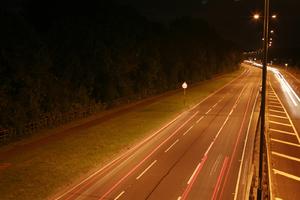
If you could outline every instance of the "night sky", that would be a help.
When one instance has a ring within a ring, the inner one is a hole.
[[[240,45],[244,50],[251,49],[256,49],[260,47],[261,43],[260,39],[262,35],[263,22],[256,22],[251,19],[252,14],[256,12],[263,14],[263,0],[142,0],[118,0],[118,2],[132,5],[139,10],[141,14],[145,15],[154,20],[163,21],[168,21],[171,19],[182,16],[202,17],[218,30],[224,37],[233,41]],[[271,27],[276,33],[273,39],[274,41],[273,48],[283,48],[300,47],[300,16],[299,14],[300,0],[270,0],[271,10],[270,12],[278,15],[278,19],[271,22]]]
[[[166,22],[178,17],[185,16],[199,17],[204,19],[211,25],[225,38],[231,40],[239,45],[243,50],[254,50],[261,47],[262,27],[263,25],[262,20],[259,22],[252,20],[252,14],[256,12],[263,14],[263,8],[264,0],[114,0],[120,4],[128,4],[134,7],[143,15],[155,21]],[[299,14],[300,0],[270,0],[271,8],[271,13],[275,13],[278,15],[278,19],[271,21],[271,27],[276,33],[273,39],[273,48],[300,48],[300,16]],[[7,2],[12,9],[20,10],[20,2],[27,0],[7,0]],[[82,1],[82,3],[87,3],[90,1]]]

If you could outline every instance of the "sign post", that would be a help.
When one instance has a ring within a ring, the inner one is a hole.
[[[184,106],[186,103],[186,96],[185,98],[186,92],[187,86],[188,86],[186,82],[185,81],[182,85],[184,96]]]

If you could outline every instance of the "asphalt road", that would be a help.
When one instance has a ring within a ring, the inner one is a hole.
[[[300,195],[300,139],[299,135],[300,127],[300,104],[299,93],[300,81],[292,75],[284,72],[282,74],[275,71],[269,71],[268,107],[268,116],[269,158],[270,165],[269,172],[271,179],[272,199],[283,199],[290,200],[299,199]]]
[[[105,166],[62,193],[58,195],[56,199],[99,199],[123,199],[134,200],[151,199],[155,200],[182,199],[242,199],[246,190],[248,171],[248,165],[252,149],[247,147],[254,137],[253,126],[251,122],[258,95],[260,75],[260,70],[250,67],[239,77],[210,95],[197,105],[183,113],[164,127],[118,157]]]

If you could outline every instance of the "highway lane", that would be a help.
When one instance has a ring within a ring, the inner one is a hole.
[[[254,104],[257,97],[260,74],[259,68],[248,68],[241,76],[214,93],[194,107],[181,115],[161,130],[150,136],[135,147],[126,152],[106,166],[88,177],[81,182],[60,195],[56,199],[234,199],[244,146]]]
[[[269,76],[268,103],[269,129],[268,133],[269,137],[269,145],[270,169],[272,193],[274,199],[298,199],[300,195],[299,187],[300,189],[300,141],[299,135],[300,125],[300,102],[298,99],[300,93],[296,90],[299,83],[291,76],[287,76],[287,74],[280,74],[275,70],[270,70]]]

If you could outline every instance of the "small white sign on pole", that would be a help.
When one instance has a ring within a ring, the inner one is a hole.
[[[182,88],[185,89],[187,88],[187,83],[185,81],[182,85]]]

